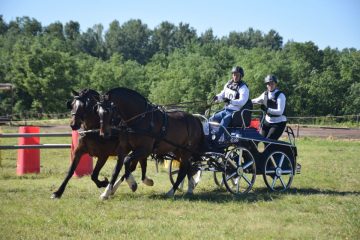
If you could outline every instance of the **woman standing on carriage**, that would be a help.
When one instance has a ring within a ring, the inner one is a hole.
[[[218,102],[224,102],[225,104],[224,109],[214,114],[209,120],[210,121],[218,122],[222,126],[226,128],[231,122],[232,118],[232,114],[236,111],[247,109],[252,109],[252,104],[249,98],[249,89],[245,82],[242,80],[244,76],[244,71],[242,67],[237,66],[232,68],[232,79],[228,81],[225,85],[223,89],[220,93],[213,97],[213,101]],[[215,139],[213,141],[216,143],[224,132],[224,128],[220,127],[218,131],[215,135]]]
[[[261,104],[261,109],[266,113],[265,119],[261,131],[261,135],[270,139],[278,140],[282,134],[286,126],[287,119],[285,115],[286,103],[286,97],[284,93],[277,88],[278,80],[276,76],[270,74],[266,76],[264,80],[268,91],[263,92],[258,98],[252,99],[252,103],[257,104]]]

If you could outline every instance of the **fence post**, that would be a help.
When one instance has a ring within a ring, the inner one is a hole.
[[[2,166],[2,162],[1,149],[0,152],[0,168]],[[0,134],[2,134],[2,130],[0,126]],[[1,137],[0,139],[0,146],[1,144]]]
[[[40,149],[18,149],[17,166],[17,175],[22,175],[28,173],[39,173],[40,171]],[[38,137],[19,137],[18,141],[18,145],[36,145],[40,144],[40,138]],[[19,127],[19,133],[38,133],[40,132],[40,128],[35,126],[21,126],[23,127]]]
[[[296,136],[298,139],[299,135],[299,124],[297,124],[297,134]]]
[[[93,162],[92,157],[87,154],[84,154],[81,158],[79,163],[74,173],[74,176],[77,177],[81,177],[85,175],[89,175],[92,173],[93,169]],[[76,131],[72,131],[72,135],[71,154],[70,158],[71,157],[70,161],[72,161],[76,147],[78,146],[79,140],[79,133]]]

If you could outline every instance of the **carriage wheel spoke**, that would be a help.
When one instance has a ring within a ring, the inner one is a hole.
[[[243,169],[247,169],[249,166],[253,165],[253,161],[252,161],[248,163],[243,167]]]
[[[280,181],[282,184],[284,189],[286,189],[286,186],[282,178],[283,177],[279,177]]]
[[[228,180],[233,178],[237,173],[235,172],[233,173],[232,174],[227,176],[226,179],[227,182]]]
[[[292,174],[292,170],[283,170],[282,173],[285,174]]]
[[[279,163],[279,164],[280,169],[282,165],[285,157],[285,155],[282,155]]]
[[[272,188],[274,189],[276,182],[276,181],[278,177],[276,176],[275,175],[272,183]]]
[[[271,160],[273,164],[274,167],[277,168],[277,165],[274,158],[272,157],[274,156],[271,156]]]
[[[238,156],[239,154],[238,165],[240,165],[241,160],[243,157],[243,149],[241,148],[239,153]]]
[[[269,174],[275,174],[275,170],[268,170],[264,172],[268,175]]]
[[[170,173],[173,175],[180,173],[179,172],[179,170],[175,170]]]
[[[249,178],[245,175],[241,176],[243,177],[246,182],[247,182],[250,187],[251,183],[251,182]]]

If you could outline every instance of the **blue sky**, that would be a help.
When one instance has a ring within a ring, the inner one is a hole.
[[[7,22],[23,16],[28,16],[37,20],[44,26],[57,21],[65,23],[71,20],[79,22],[82,32],[100,22],[107,31],[109,23],[116,19],[121,24],[131,19],[140,19],[152,29],[159,25],[162,21],[168,21],[176,25],[181,22],[190,24],[197,31],[198,35],[211,28],[217,37],[227,36],[231,31],[241,32],[246,30],[250,27],[265,33],[272,29],[276,30],[283,38],[285,44],[289,40],[300,42],[312,41],[321,49],[328,47],[341,49],[352,47],[360,50],[360,0],[226,0],[130,0],[5,0],[0,0],[0,13]]]

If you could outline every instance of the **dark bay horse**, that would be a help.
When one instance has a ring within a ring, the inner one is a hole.
[[[176,190],[187,174],[190,182],[189,186],[188,193],[192,193],[194,185],[191,181],[191,161],[197,160],[201,153],[204,136],[200,120],[192,115],[185,112],[179,111],[166,113],[160,108],[150,103],[141,95],[135,91],[125,88],[116,88],[107,92],[103,97],[97,111],[100,118],[100,136],[109,137],[112,129],[111,122],[113,118],[117,118],[121,119],[117,129],[127,135],[127,142],[132,151],[125,159],[125,178],[130,173],[129,166],[132,161],[146,161],[147,157],[152,153],[159,155],[163,155],[171,152],[175,154],[180,161],[180,167],[177,180],[173,186],[167,194],[169,196],[173,196]],[[110,180],[108,191],[110,191],[115,182],[116,178]],[[102,196],[110,194],[106,190]]]
[[[98,158],[94,169],[91,175],[91,178],[99,188],[108,186],[109,181],[106,177],[103,181],[98,180],[99,173],[110,155],[116,155],[118,150],[119,146],[123,148],[126,154],[129,150],[125,144],[120,145],[119,141],[122,139],[118,136],[107,139],[99,136],[98,130],[100,126],[100,120],[98,116],[94,111],[94,106],[99,102],[99,93],[90,89],[85,89],[78,93],[74,91],[73,92],[74,99],[67,104],[69,109],[71,109],[71,120],[70,127],[74,130],[79,130],[81,126],[82,126],[86,134],[79,139],[79,144],[75,150],[71,165],[67,174],[63,182],[57,191],[52,194],[51,198],[60,198],[64,191],[68,182],[74,173],[82,155],[87,153]],[[146,177],[144,183],[147,185],[153,185],[153,181]],[[124,156],[121,156],[120,162],[120,166],[122,166]],[[145,169],[146,162],[141,163],[142,169]],[[131,168],[133,171],[136,166],[136,162]],[[134,187],[133,190],[137,190]]]

